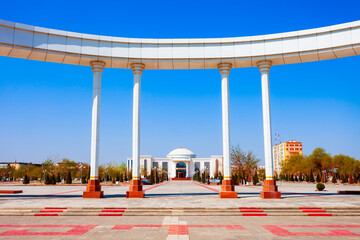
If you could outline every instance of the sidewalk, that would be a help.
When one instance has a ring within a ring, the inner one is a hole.
[[[261,186],[235,186],[238,193],[238,199],[220,199],[218,195],[221,186],[207,185],[199,185],[191,181],[173,181],[150,186],[144,186],[145,194],[146,197],[142,199],[126,199],[125,194],[129,186],[103,186],[104,195],[104,199],[82,199],[82,193],[86,186],[20,186],[0,185],[0,190],[23,190],[23,193],[17,194],[0,194],[0,208],[13,208],[24,207],[28,208],[59,207],[112,207],[141,208],[227,208],[250,207],[269,207],[273,208],[278,207],[318,207],[322,208],[337,207],[360,207],[360,195],[341,195],[337,194],[337,190],[360,190],[360,186],[332,185],[326,185],[326,191],[322,192],[315,191],[315,184],[285,183],[279,184],[279,189],[282,193],[282,199],[272,200],[265,200],[260,198]]]

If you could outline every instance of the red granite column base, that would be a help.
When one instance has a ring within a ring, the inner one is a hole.
[[[265,180],[264,182],[263,191],[260,192],[260,197],[264,199],[281,199],[281,192],[278,192],[278,188],[276,185],[276,181],[274,180]]]
[[[129,187],[129,191],[126,192],[126,198],[144,198],[144,192],[143,192],[141,180],[131,180],[131,183]]]
[[[237,193],[234,189],[234,185],[232,184],[232,180],[223,180],[222,182],[221,191],[219,193],[220,198],[237,198]]]
[[[86,187],[86,191],[83,192],[83,198],[103,198],[103,191],[101,191],[101,188],[100,183],[98,179],[94,180],[90,180],[88,181],[88,185]]]

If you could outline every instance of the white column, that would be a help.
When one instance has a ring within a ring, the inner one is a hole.
[[[185,175],[186,178],[189,177],[189,171],[190,167],[189,169],[190,162],[185,162],[186,164],[186,177]]]
[[[231,170],[230,147],[230,134],[229,111],[229,75],[232,65],[229,63],[222,63],[218,65],[221,75],[221,82],[222,104],[222,122],[223,142],[223,146],[224,168],[224,180],[230,180],[231,178]]]
[[[94,180],[98,179],[99,152],[99,148],[100,122],[100,107],[101,101],[100,103],[101,95],[101,74],[103,70],[105,64],[102,62],[95,61],[90,63],[93,71],[93,94],[92,117],[92,121],[91,144],[91,156],[90,179]]]
[[[140,103],[141,81],[141,75],[143,71],[144,67],[144,64],[138,63],[132,63],[131,66],[134,75],[133,96],[133,130],[132,134],[133,136],[133,140],[132,144],[133,146],[132,153],[133,165],[132,176],[133,180],[139,180],[140,178]]]
[[[273,180],[273,172],[272,149],[272,143],[271,120],[270,103],[269,82],[269,72],[271,65],[271,61],[261,61],[257,63],[261,74],[262,99],[263,119],[263,124],[264,144],[265,166],[265,172],[267,180]]]
[[[172,171],[171,169],[172,175],[171,173],[172,176],[170,177],[174,178],[177,177],[176,174],[176,162],[172,162]]]

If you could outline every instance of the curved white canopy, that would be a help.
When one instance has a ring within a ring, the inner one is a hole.
[[[271,60],[273,65],[297,63],[330,59],[352,56],[360,54],[360,21],[313,29],[275,34],[244,37],[222,38],[188,39],[149,39],[112,37],[62,31],[0,20],[0,55],[42,61],[79,65],[90,65],[90,62],[96,60],[103,61],[108,68],[130,68],[130,63],[142,62],[146,69],[208,69],[217,68],[217,64],[224,62],[231,63],[233,68],[250,67],[257,66],[257,62],[263,60]]]

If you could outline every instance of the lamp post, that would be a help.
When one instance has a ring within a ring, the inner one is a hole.
[[[11,181],[11,177],[10,176],[11,176],[11,172],[9,172],[9,182]]]
[[[105,169],[104,173],[105,171],[105,184],[107,184],[107,171]]]
[[[43,170],[44,175],[43,179],[44,185],[45,183],[45,174],[46,170]]]
[[[81,187],[82,185],[82,172],[83,166],[84,165],[80,164],[81,176],[80,181],[81,183]]]

